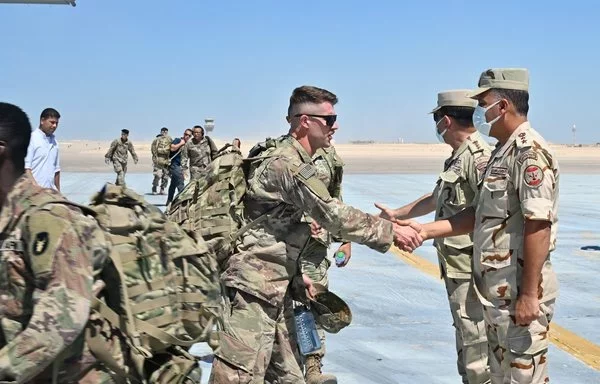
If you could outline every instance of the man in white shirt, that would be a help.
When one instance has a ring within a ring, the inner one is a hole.
[[[60,191],[60,167],[58,145],[54,133],[58,126],[60,115],[58,111],[52,108],[46,108],[41,112],[39,128],[33,131],[25,160],[25,171],[31,175],[40,186]]]

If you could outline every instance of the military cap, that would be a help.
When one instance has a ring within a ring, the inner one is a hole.
[[[316,283],[313,285],[317,292],[315,300],[311,300],[311,305],[315,316],[315,320],[327,333],[337,333],[351,323],[352,319],[352,314],[350,309],[346,302],[338,296],[320,284]]]
[[[496,68],[484,71],[479,78],[478,88],[472,91],[468,96],[473,98],[491,89],[506,89],[528,91],[529,83],[529,79],[528,70],[524,68]]]
[[[475,108],[478,102],[468,96],[471,90],[463,89],[460,90],[451,90],[440,92],[438,94],[438,98],[437,107],[433,109],[430,113],[434,113],[438,111],[444,107],[470,107]]]
[[[127,134],[128,135],[129,134],[129,130],[127,129],[122,129],[121,131],[123,134]]]

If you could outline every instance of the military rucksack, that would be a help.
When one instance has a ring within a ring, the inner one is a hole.
[[[104,188],[93,197],[90,205],[111,246],[110,256],[106,260],[94,263],[96,286],[100,287],[98,296],[92,306],[92,320],[97,317],[108,320],[111,329],[117,329],[124,337],[129,363],[135,367],[135,372],[127,371],[126,364],[113,358],[114,352],[108,351],[98,329],[88,327],[87,341],[93,354],[119,376],[125,375],[153,383],[176,383],[199,382],[200,376],[197,360],[187,353],[188,347],[197,342],[207,342],[214,347],[213,331],[220,316],[220,288],[215,257],[209,251],[202,239],[195,239],[174,223],[168,220],[162,212],[131,190],[107,183]]]
[[[175,197],[167,211],[167,217],[188,231],[195,233],[205,240],[210,251],[215,253],[220,266],[227,257],[233,252],[235,241],[244,231],[264,220],[271,211],[264,214],[254,221],[247,223],[244,218],[244,209],[243,198],[247,189],[247,176],[249,167],[255,166],[268,157],[269,153],[276,148],[283,138],[277,139],[268,139],[264,143],[260,143],[251,150],[248,158],[244,158],[238,148],[228,145],[221,149],[213,159],[206,173],[205,177],[191,182]]]
[[[170,160],[171,146],[172,140],[170,136],[162,136],[157,138],[155,143],[156,161],[157,165],[163,166],[167,166],[170,164]]]

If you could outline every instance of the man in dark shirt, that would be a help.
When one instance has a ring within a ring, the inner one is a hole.
[[[171,145],[171,154],[170,171],[171,181],[169,187],[167,200],[166,204],[169,205],[173,199],[175,194],[175,188],[180,192],[184,189],[184,178],[183,171],[181,167],[181,152],[185,144],[192,136],[192,129],[186,129],[182,138],[175,138]]]

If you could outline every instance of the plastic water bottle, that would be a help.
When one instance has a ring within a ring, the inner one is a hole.
[[[345,254],[343,251],[337,251],[334,257],[336,265],[337,266],[339,267],[344,263],[346,255]]]
[[[296,326],[297,340],[301,354],[306,355],[314,352],[321,348],[321,343],[320,338],[317,332],[316,325],[313,313],[304,305],[299,305],[294,308],[294,314]]]

